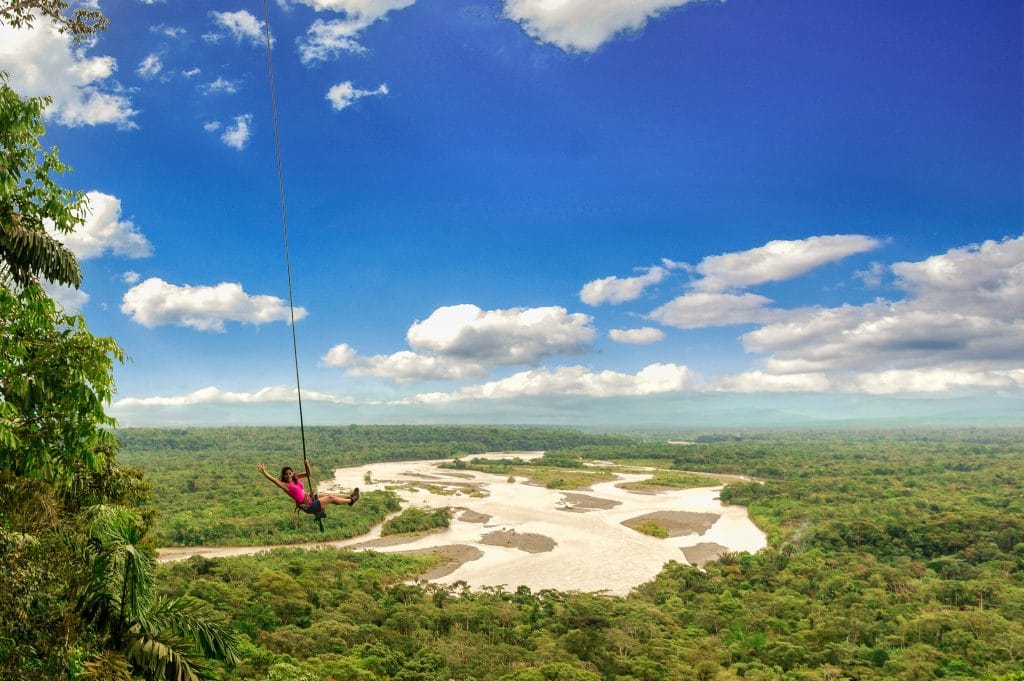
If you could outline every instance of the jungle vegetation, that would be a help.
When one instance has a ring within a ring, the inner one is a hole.
[[[315,679],[782,679],[786,680],[893,679],[1019,679],[1024,663],[1024,433],[1008,430],[797,432],[748,433],[684,447],[641,441],[565,449],[557,456],[594,456],[605,461],[626,445],[633,457],[662,463],[666,468],[755,475],[764,483],[729,483],[721,495],[730,502],[744,504],[771,539],[769,548],[755,555],[731,554],[700,569],[673,562],[627,597],[531,590],[517,585],[477,590],[407,582],[438,559],[329,550],[278,550],[265,556],[210,560],[198,558],[162,567],[160,583],[166,594],[200,598],[231,620],[243,641],[240,665],[224,672],[227,679]]]
[[[210,660],[236,661],[238,638],[235,628],[203,601],[187,596],[164,596],[155,589],[156,556],[146,536],[153,520],[149,488],[140,471],[121,466],[117,460],[118,443],[108,428],[114,424],[105,411],[113,390],[112,366],[124,356],[114,339],[94,336],[81,315],[68,314],[49,298],[41,285],[45,280],[78,287],[82,275],[74,255],[50,232],[69,233],[84,223],[83,192],[61,188],[59,178],[69,170],[55,151],[40,144],[47,98],[23,98],[9,85],[6,74],[0,71],[0,594],[0,679],[214,679]],[[80,41],[105,28],[106,18],[94,7],[68,11],[69,4],[60,0],[40,0],[32,2],[0,2],[0,25],[29,27],[42,16],[55,20],[59,30]]]

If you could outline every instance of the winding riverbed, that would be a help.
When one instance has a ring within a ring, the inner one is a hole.
[[[473,587],[504,585],[511,590],[522,584],[534,590],[547,588],[623,594],[654,577],[668,560],[700,564],[726,550],[755,552],[766,546],[766,535],[752,523],[744,507],[721,504],[718,495],[720,486],[650,493],[625,490],[618,486],[650,477],[651,473],[617,474],[617,480],[593,485],[589,490],[562,491],[531,484],[521,477],[510,483],[508,476],[437,468],[442,461],[388,462],[335,470],[335,478],[318,486],[321,492],[346,491],[357,484],[364,491],[397,487],[405,508],[410,505],[425,509],[452,507],[453,515],[450,529],[418,536],[380,538],[379,527],[367,535],[342,541],[302,544],[298,547],[334,546],[383,551],[439,552],[455,560],[453,564],[426,576],[436,582],[451,583],[461,580]],[[211,557],[257,553],[275,547],[197,547],[161,549],[160,560],[179,560],[196,554]],[[638,525],[646,517],[669,529],[670,537],[663,539],[647,536],[626,525]],[[524,459],[541,456],[540,452],[514,454]],[[506,458],[511,455],[497,452],[481,458]],[[368,473],[373,483],[363,483]]]

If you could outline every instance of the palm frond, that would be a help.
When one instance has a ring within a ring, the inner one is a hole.
[[[24,227],[17,219],[0,223],[0,256],[8,266],[8,274],[21,286],[27,285],[39,276],[53,282],[78,287],[81,283],[81,271],[75,256],[65,245],[41,229],[31,229]]]
[[[82,663],[85,669],[78,678],[100,681],[131,681],[132,677],[131,670],[131,665],[126,658],[117,651],[105,651]]]
[[[238,663],[238,637],[227,621],[207,604],[188,595],[172,599],[158,598],[148,610],[142,628],[154,630],[169,630],[193,642],[203,655],[232,664]]]
[[[205,661],[188,641],[167,631],[143,635],[134,628],[124,650],[125,656],[144,678],[168,681],[204,681],[211,678],[212,671]]]
[[[143,617],[150,604],[153,579],[156,563],[152,550],[138,545],[142,538],[140,527],[141,520],[137,514],[125,507],[100,505],[86,509],[87,531],[90,538],[87,560],[90,565],[90,578],[79,601],[80,608],[85,618],[106,631],[120,630]]]

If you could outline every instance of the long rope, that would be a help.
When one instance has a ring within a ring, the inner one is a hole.
[[[294,301],[289,249],[285,194],[284,177],[279,130],[277,101],[273,67],[271,37],[268,6],[268,0],[263,0],[264,30],[267,52],[269,81],[273,113],[273,121],[281,212],[285,251],[285,260],[287,275],[293,353],[298,402],[303,461],[308,471],[306,439],[305,437],[296,331]],[[315,493],[315,485],[310,476],[310,488]]]

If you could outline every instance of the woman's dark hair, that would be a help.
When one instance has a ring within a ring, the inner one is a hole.
[[[287,482],[287,481],[285,477],[286,472],[290,472],[294,473],[293,469],[288,466],[284,466],[281,471],[280,480],[283,482]]]

